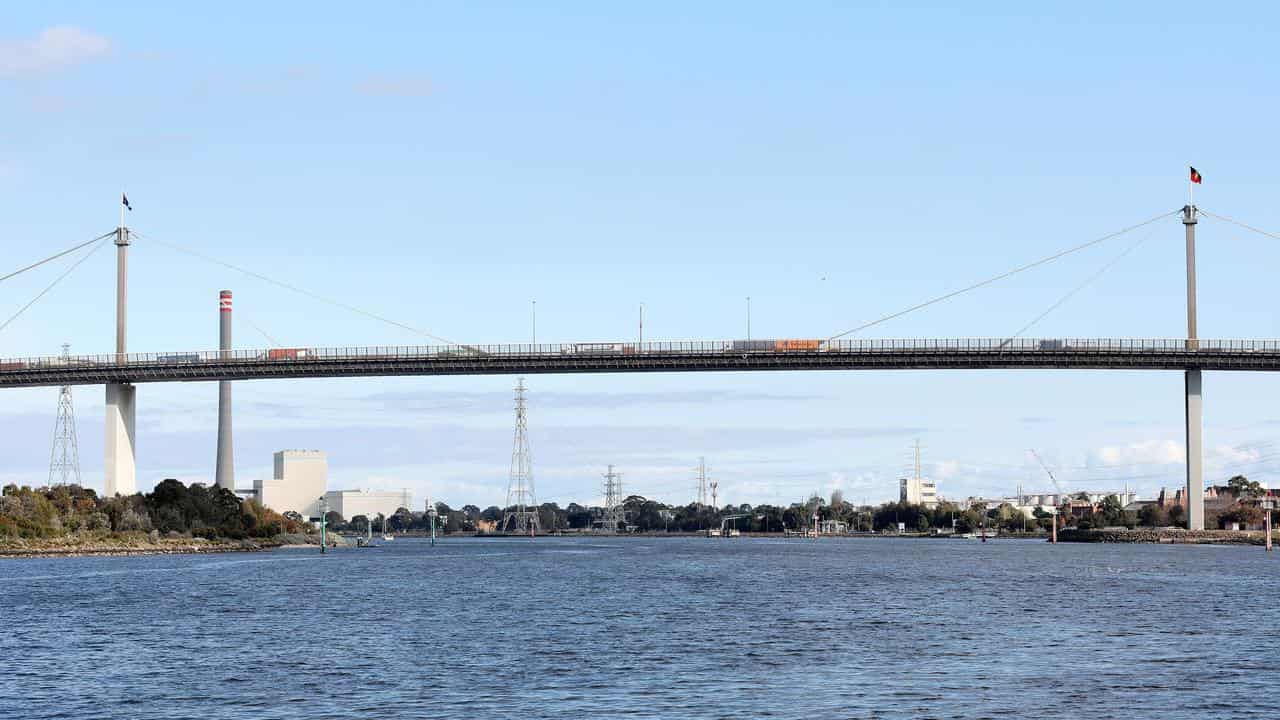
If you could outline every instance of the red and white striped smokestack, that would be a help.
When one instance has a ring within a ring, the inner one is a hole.
[[[215,481],[217,486],[234,492],[234,463],[232,429],[231,382],[225,380],[219,382],[219,408]],[[225,360],[232,358],[232,293],[228,290],[224,290],[219,293],[220,336],[220,357]]]

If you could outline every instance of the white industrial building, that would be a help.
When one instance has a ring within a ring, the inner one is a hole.
[[[327,459],[325,453],[315,450],[284,450],[275,453],[273,478],[266,480],[255,480],[253,494],[264,506],[283,514],[290,511],[297,512],[304,518],[319,518],[319,498],[326,494],[327,480]]]
[[[339,513],[345,521],[349,521],[355,517],[362,515],[368,518],[375,518],[380,514],[390,518],[399,508],[412,509],[412,495],[408,489],[396,491],[358,490],[341,490],[324,493],[330,510]]]
[[[933,481],[918,476],[900,479],[900,501],[911,504],[922,505],[928,508],[936,507],[938,501],[936,485]]]

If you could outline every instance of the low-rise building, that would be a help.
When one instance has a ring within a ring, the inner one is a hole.
[[[400,508],[410,509],[412,505],[412,493],[407,489],[388,491],[356,489],[325,492],[325,498],[331,511],[339,513],[346,522],[360,515],[373,519],[379,515],[390,517]]]

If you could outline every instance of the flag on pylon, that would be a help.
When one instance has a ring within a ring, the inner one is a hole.
[[[1202,176],[1194,167],[1190,167],[1190,182],[1197,184],[1202,184]]]
[[[122,203],[124,207],[131,211],[132,209],[127,197],[128,194],[122,193]],[[1193,176],[1194,174],[1194,168],[1193,170]]]

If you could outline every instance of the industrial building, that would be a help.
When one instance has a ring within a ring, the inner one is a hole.
[[[921,457],[921,446],[918,439],[913,446],[914,456],[913,471],[911,477],[904,477],[900,479],[900,502],[920,505],[931,509],[937,506],[938,502],[936,483],[923,477]]]
[[[264,506],[283,514],[290,511],[296,512],[304,518],[319,518],[319,498],[326,494],[327,480],[327,459],[324,452],[316,450],[284,450],[274,453],[274,478],[267,480],[255,480],[252,494]]]
[[[324,493],[330,511],[339,513],[345,521],[349,521],[354,517],[362,515],[368,518],[374,518],[380,514],[389,517],[401,508],[412,509],[412,495],[408,489],[396,491],[358,490],[341,490]]]
[[[907,503],[921,505],[930,508],[936,507],[938,502],[936,485],[933,481],[920,477],[900,478],[900,501]]]

